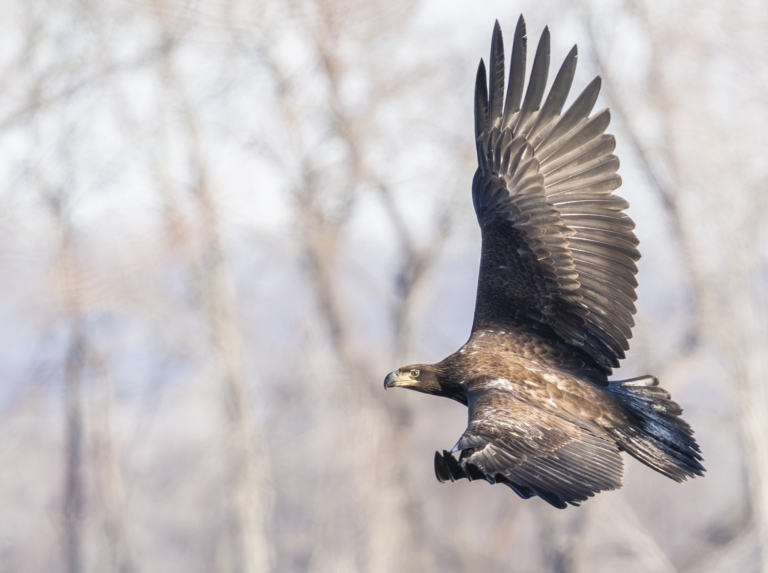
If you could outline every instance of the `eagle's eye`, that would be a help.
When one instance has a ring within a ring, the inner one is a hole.
[[[413,378],[417,378],[419,375],[420,371],[417,369],[412,369],[410,372],[411,377]]]

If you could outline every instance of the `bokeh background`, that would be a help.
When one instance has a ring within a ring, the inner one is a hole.
[[[10,572],[475,572],[645,572],[768,571],[768,6],[763,0],[627,0],[450,2],[435,0],[3,0],[0,11],[0,570]],[[474,166],[472,95],[477,61],[488,53],[495,18],[510,39],[519,13],[526,14],[531,47],[547,24],[552,32],[554,67],[577,42],[581,58],[570,102],[596,73],[605,80],[597,108],[611,106],[624,187],[642,246],[637,324],[631,350],[616,379],[656,373],[684,409],[706,456],[707,476],[680,486],[627,458],[625,487],[564,511],[484,483],[438,484],[433,473],[433,452],[453,445],[467,424],[464,406],[416,393],[381,389],[385,374],[406,363],[439,361],[466,341],[471,323],[480,239],[469,195]]]

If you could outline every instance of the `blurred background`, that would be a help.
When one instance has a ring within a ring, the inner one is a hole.
[[[627,0],[447,2],[436,0],[4,0],[0,13],[0,570],[11,572],[368,572],[471,571],[639,572],[768,571],[768,119],[768,6],[762,0],[649,2]],[[580,62],[570,102],[595,74],[602,74],[604,87],[596,109],[611,106],[624,186],[642,248],[637,324],[630,354],[615,379],[654,373],[684,408],[705,456],[706,477],[680,486],[626,457],[625,487],[564,511],[484,483],[439,484],[433,475],[433,451],[451,448],[467,424],[464,406],[416,393],[381,389],[385,374],[406,363],[439,361],[464,343],[471,327],[480,244],[469,188],[475,165],[472,111],[475,66],[488,52],[496,17],[510,40],[520,12],[526,16],[531,47],[547,24],[552,32],[554,69],[578,41]]]

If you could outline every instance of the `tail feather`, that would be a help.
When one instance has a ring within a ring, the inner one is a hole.
[[[614,438],[623,449],[643,463],[676,481],[681,482],[698,475],[702,476],[705,470],[701,462],[700,448],[692,436],[693,432],[689,424],[679,417],[683,409],[672,400],[670,394],[659,386],[659,380],[654,376],[644,376],[634,379],[610,382],[608,389],[626,408],[634,424],[617,427],[613,429]]]

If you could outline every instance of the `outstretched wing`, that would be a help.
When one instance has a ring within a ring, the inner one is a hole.
[[[558,344],[572,345],[595,367],[609,375],[627,349],[633,321],[638,253],[633,221],[622,212],[629,204],[612,193],[621,183],[618,158],[612,155],[616,140],[605,132],[611,118],[607,108],[589,118],[600,88],[600,77],[594,79],[565,112],[561,113],[574,76],[577,54],[575,45],[566,58],[542,106],[549,65],[549,32],[545,28],[538,46],[526,94],[522,100],[526,61],[526,27],[521,15],[515,34],[511,59],[509,85],[504,100],[504,51],[501,30],[496,21],[491,50],[489,81],[482,60],[478,71],[475,96],[475,128],[479,166],[473,182],[473,201],[482,233],[483,245],[473,332],[491,328],[521,328],[540,333]]]
[[[450,452],[436,453],[435,468],[438,479],[444,481],[462,479],[484,479],[491,483],[504,483],[525,499],[537,495],[555,507],[565,508],[567,504],[578,505],[598,492],[621,488],[623,466],[618,447],[592,420],[600,417],[594,405],[564,395],[555,388],[539,388],[537,396],[528,395],[524,399],[503,387],[502,380],[495,380],[468,393],[469,426],[452,451],[461,451],[458,462]],[[556,411],[545,406],[550,390],[556,392],[560,407]]]

